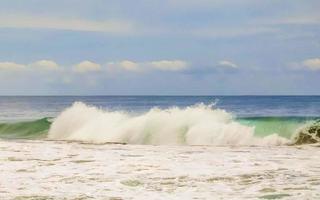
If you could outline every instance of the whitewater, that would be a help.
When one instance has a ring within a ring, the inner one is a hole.
[[[69,108],[64,111],[55,119],[50,128],[48,138],[62,140],[75,140],[99,143],[109,142],[135,144],[168,145],[278,145],[290,143],[287,139],[280,137],[276,134],[269,135],[263,138],[254,137],[254,127],[246,126],[236,122],[231,114],[221,109],[215,109],[213,105],[200,104],[184,108],[183,109],[176,107],[165,109],[154,108],[145,113],[139,114],[132,114],[122,111],[111,111],[105,110],[79,102],[76,102]]]
[[[95,144],[64,141],[29,140],[12,140],[6,141],[0,140],[0,199],[6,200],[19,199],[47,199],[51,200],[100,199],[138,199],[235,199],[288,199],[320,199],[320,185],[319,146],[315,145],[291,146],[237,146],[233,147],[201,146],[143,145]]]

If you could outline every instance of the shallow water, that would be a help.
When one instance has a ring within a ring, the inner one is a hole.
[[[320,169],[319,162],[320,156],[319,147],[307,145],[301,146],[261,147],[221,147],[199,146],[161,146],[139,145],[122,145],[112,144],[98,145],[61,141],[21,140],[23,141],[0,141],[0,199],[7,199],[67,199],[218,199],[320,199]]]

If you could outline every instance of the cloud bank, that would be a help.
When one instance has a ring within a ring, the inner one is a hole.
[[[62,67],[56,62],[52,60],[47,60],[40,60],[29,64],[20,64],[13,62],[0,62],[0,70],[5,71],[31,71],[29,70],[38,71],[59,71],[67,73],[68,72],[83,73],[89,73],[103,71],[109,71],[109,72],[122,70],[123,71],[133,72],[150,71],[182,71],[188,68],[190,64],[188,62],[180,60],[161,60],[141,62],[137,62],[128,60],[124,60],[116,62],[109,62],[105,65],[86,60],[74,65],[70,68],[71,67]]]

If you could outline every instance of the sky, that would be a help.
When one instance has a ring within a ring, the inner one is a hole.
[[[0,95],[320,95],[320,0],[145,0],[27,0],[1,0],[0,5]]]

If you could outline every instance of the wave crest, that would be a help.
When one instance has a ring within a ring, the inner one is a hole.
[[[221,109],[216,109],[211,105],[198,104],[190,107],[182,108],[175,107],[167,109],[154,108],[143,114],[132,114],[122,111],[114,111],[104,110],[79,102],[75,102],[72,106],[61,113],[54,121],[50,128],[48,137],[51,139],[66,140],[77,140],[97,143],[114,142],[134,144],[173,145],[256,145],[279,145],[288,143],[288,140],[275,134],[262,138],[254,137],[254,127],[246,126],[236,122],[231,114]]]

